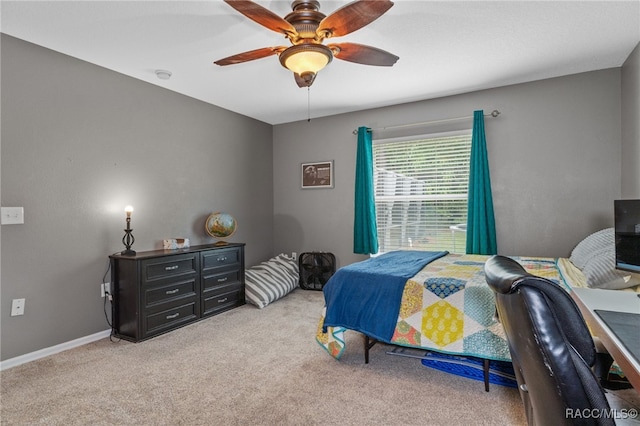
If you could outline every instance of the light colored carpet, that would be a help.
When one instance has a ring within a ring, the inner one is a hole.
[[[490,393],[485,392],[483,383],[423,367],[418,359],[386,355],[391,346],[379,344],[372,349],[370,363],[364,365],[362,336],[354,332],[347,332],[347,348],[341,360],[332,359],[313,339],[323,304],[322,292],[298,290],[261,310],[251,305],[246,305],[141,343],[113,342],[106,339],[1,372],[1,425],[45,424],[50,425],[416,425],[526,425],[520,398],[516,389],[492,385]]]

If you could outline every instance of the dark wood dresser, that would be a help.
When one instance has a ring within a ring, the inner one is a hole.
[[[139,252],[135,256],[111,255],[111,291],[113,296],[112,313],[113,328],[116,336],[135,342],[141,341],[244,304],[245,300],[244,271],[244,243],[229,243],[224,245],[203,245],[174,250],[158,250]]]

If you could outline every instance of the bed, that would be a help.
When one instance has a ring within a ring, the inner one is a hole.
[[[485,281],[483,267],[489,256],[452,254],[447,252],[398,251],[371,258],[339,269],[323,288],[325,303],[318,325],[316,340],[334,358],[339,359],[346,349],[344,335],[349,329],[364,334],[365,364],[369,362],[369,349],[377,342],[453,355],[480,359],[484,361],[486,391],[489,361],[511,361],[504,330],[496,318],[495,297]],[[640,292],[640,276],[615,270],[613,260],[615,256],[613,227],[589,235],[575,247],[570,258],[556,258],[511,256],[530,273],[550,279],[570,293],[572,287],[595,287]]]

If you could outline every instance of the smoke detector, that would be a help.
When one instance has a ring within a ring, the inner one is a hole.
[[[156,77],[162,80],[169,80],[172,75],[171,71],[165,70],[155,70]]]

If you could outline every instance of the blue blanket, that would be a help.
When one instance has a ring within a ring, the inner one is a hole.
[[[449,252],[403,251],[395,251],[341,268],[334,274],[323,288],[326,308],[323,329],[326,333],[326,327],[343,327],[360,332],[381,341],[390,342],[397,322],[405,283],[426,265],[439,258],[445,256]]]

